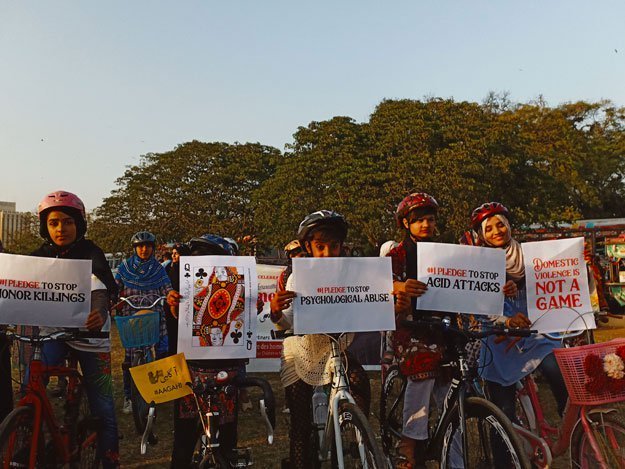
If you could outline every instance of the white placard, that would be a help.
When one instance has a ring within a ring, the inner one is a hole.
[[[49,258],[4,254],[0,254],[0,324],[11,324],[62,327],[83,327],[90,311],[91,289],[91,260],[78,260]]]
[[[294,330],[296,334],[379,331],[396,329],[393,303],[391,262],[390,258],[338,258],[293,258],[294,290],[297,296],[294,300]]]
[[[531,242],[522,244],[525,268],[527,292],[528,315],[534,326],[539,332],[557,332],[579,330],[596,327],[590,299],[586,266],[583,253],[584,245],[584,237],[567,239]]]
[[[178,353],[184,353],[188,359],[212,359],[253,358],[256,354],[256,304],[258,289],[255,258],[250,256],[182,256],[180,262],[180,292],[182,296],[179,312]]]
[[[505,282],[505,250],[497,249],[437,243],[422,242],[417,244],[417,279],[428,285],[427,291],[417,299],[417,309],[450,312],[491,315],[502,315],[504,297],[502,289]]]

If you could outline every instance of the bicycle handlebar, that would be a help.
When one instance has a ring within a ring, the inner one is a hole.
[[[533,334],[537,334],[537,330],[521,328],[512,328],[496,325],[490,326],[487,330],[477,331],[473,331],[460,329],[452,325],[450,318],[442,318],[430,317],[428,318],[423,318],[411,321],[405,320],[400,321],[400,325],[411,329],[422,330],[424,326],[434,326],[457,337],[460,336],[465,340],[480,339],[490,336],[497,335],[502,335],[520,337],[528,337]]]
[[[131,308],[139,310],[144,309],[151,309],[155,307],[158,303],[163,301],[167,298],[165,296],[151,295],[133,295],[126,297],[119,297],[119,301],[111,309],[118,309],[124,303],[128,304]],[[145,303],[146,298],[148,303],[151,298],[156,298],[150,305]],[[138,299],[139,303],[132,302]]]
[[[104,338],[109,338],[109,332],[97,331],[87,331],[76,328],[66,328],[63,330],[54,332],[47,335],[25,335],[19,334],[13,330],[0,331],[0,335],[5,335],[6,337],[15,339],[21,342],[32,343],[42,343],[52,341],[60,341],[64,342],[69,341],[81,341],[89,339]]]

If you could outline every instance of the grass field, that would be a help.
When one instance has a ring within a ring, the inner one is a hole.
[[[114,329],[113,338],[112,365],[118,423],[120,434],[120,449],[122,465],[129,468],[165,468],[169,466],[173,437],[173,420],[172,413],[173,407],[171,403],[159,405],[155,431],[160,439],[157,445],[149,447],[146,455],[140,455],[139,448],[140,437],[135,432],[132,416],[120,413],[123,403],[121,368],[124,353]],[[277,426],[273,445],[268,445],[264,425],[258,410],[258,393],[253,390],[250,393],[254,406],[253,410],[239,413],[239,447],[251,447],[256,468],[273,468],[280,467],[280,460],[288,455],[289,442],[287,434],[289,415],[281,412],[284,407],[284,393],[277,373],[258,374],[268,380],[273,387],[277,403]],[[371,421],[375,433],[379,434],[378,408],[380,389],[380,378],[378,372],[369,372],[372,390]],[[625,336],[625,320],[611,320],[610,324],[599,329],[596,334],[597,342]],[[539,387],[541,399],[549,417],[555,425],[558,421],[553,398],[545,385]],[[564,456],[555,461],[554,469],[568,467],[568,459]]]

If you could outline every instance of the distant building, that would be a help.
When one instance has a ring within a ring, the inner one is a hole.
[[[29,214],[26,213],[16,212],[16,203],[12,202],[0,201],[0,237],[5,249],[10,249],[17,238],[25,229],[28,229]]]

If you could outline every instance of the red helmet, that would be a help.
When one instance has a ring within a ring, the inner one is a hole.
[[[428,208],[432,209],[436,212],[438,210],[439,206],[436,200],[428,194],[423,192],[413,193],[405,197],[399,204],[396,211],[396,220],[399,227],[403,228],[402,221],[409,213],[411,211],[415,209]]]
[[[471,215],[471,225],[475,231],[479,231],[481,227],[481,223],[486,219],[498,214],[504,215],[507,218],[509,218],[509,211],[505,206],[498,202],[488,202],[474,209]]]
[[[77,226],[77,234],[79,239],[86,233],[86,212],[85,207],[81,199],[74,194],[66,191],[59,190],[46,195],[38,205],[37,211],[40,223],[40,235],[45,239],[49,239],[48,232],[46,225],[46,221],[47,213],[54,209],[60,209],[65,208],[70,210]]]

